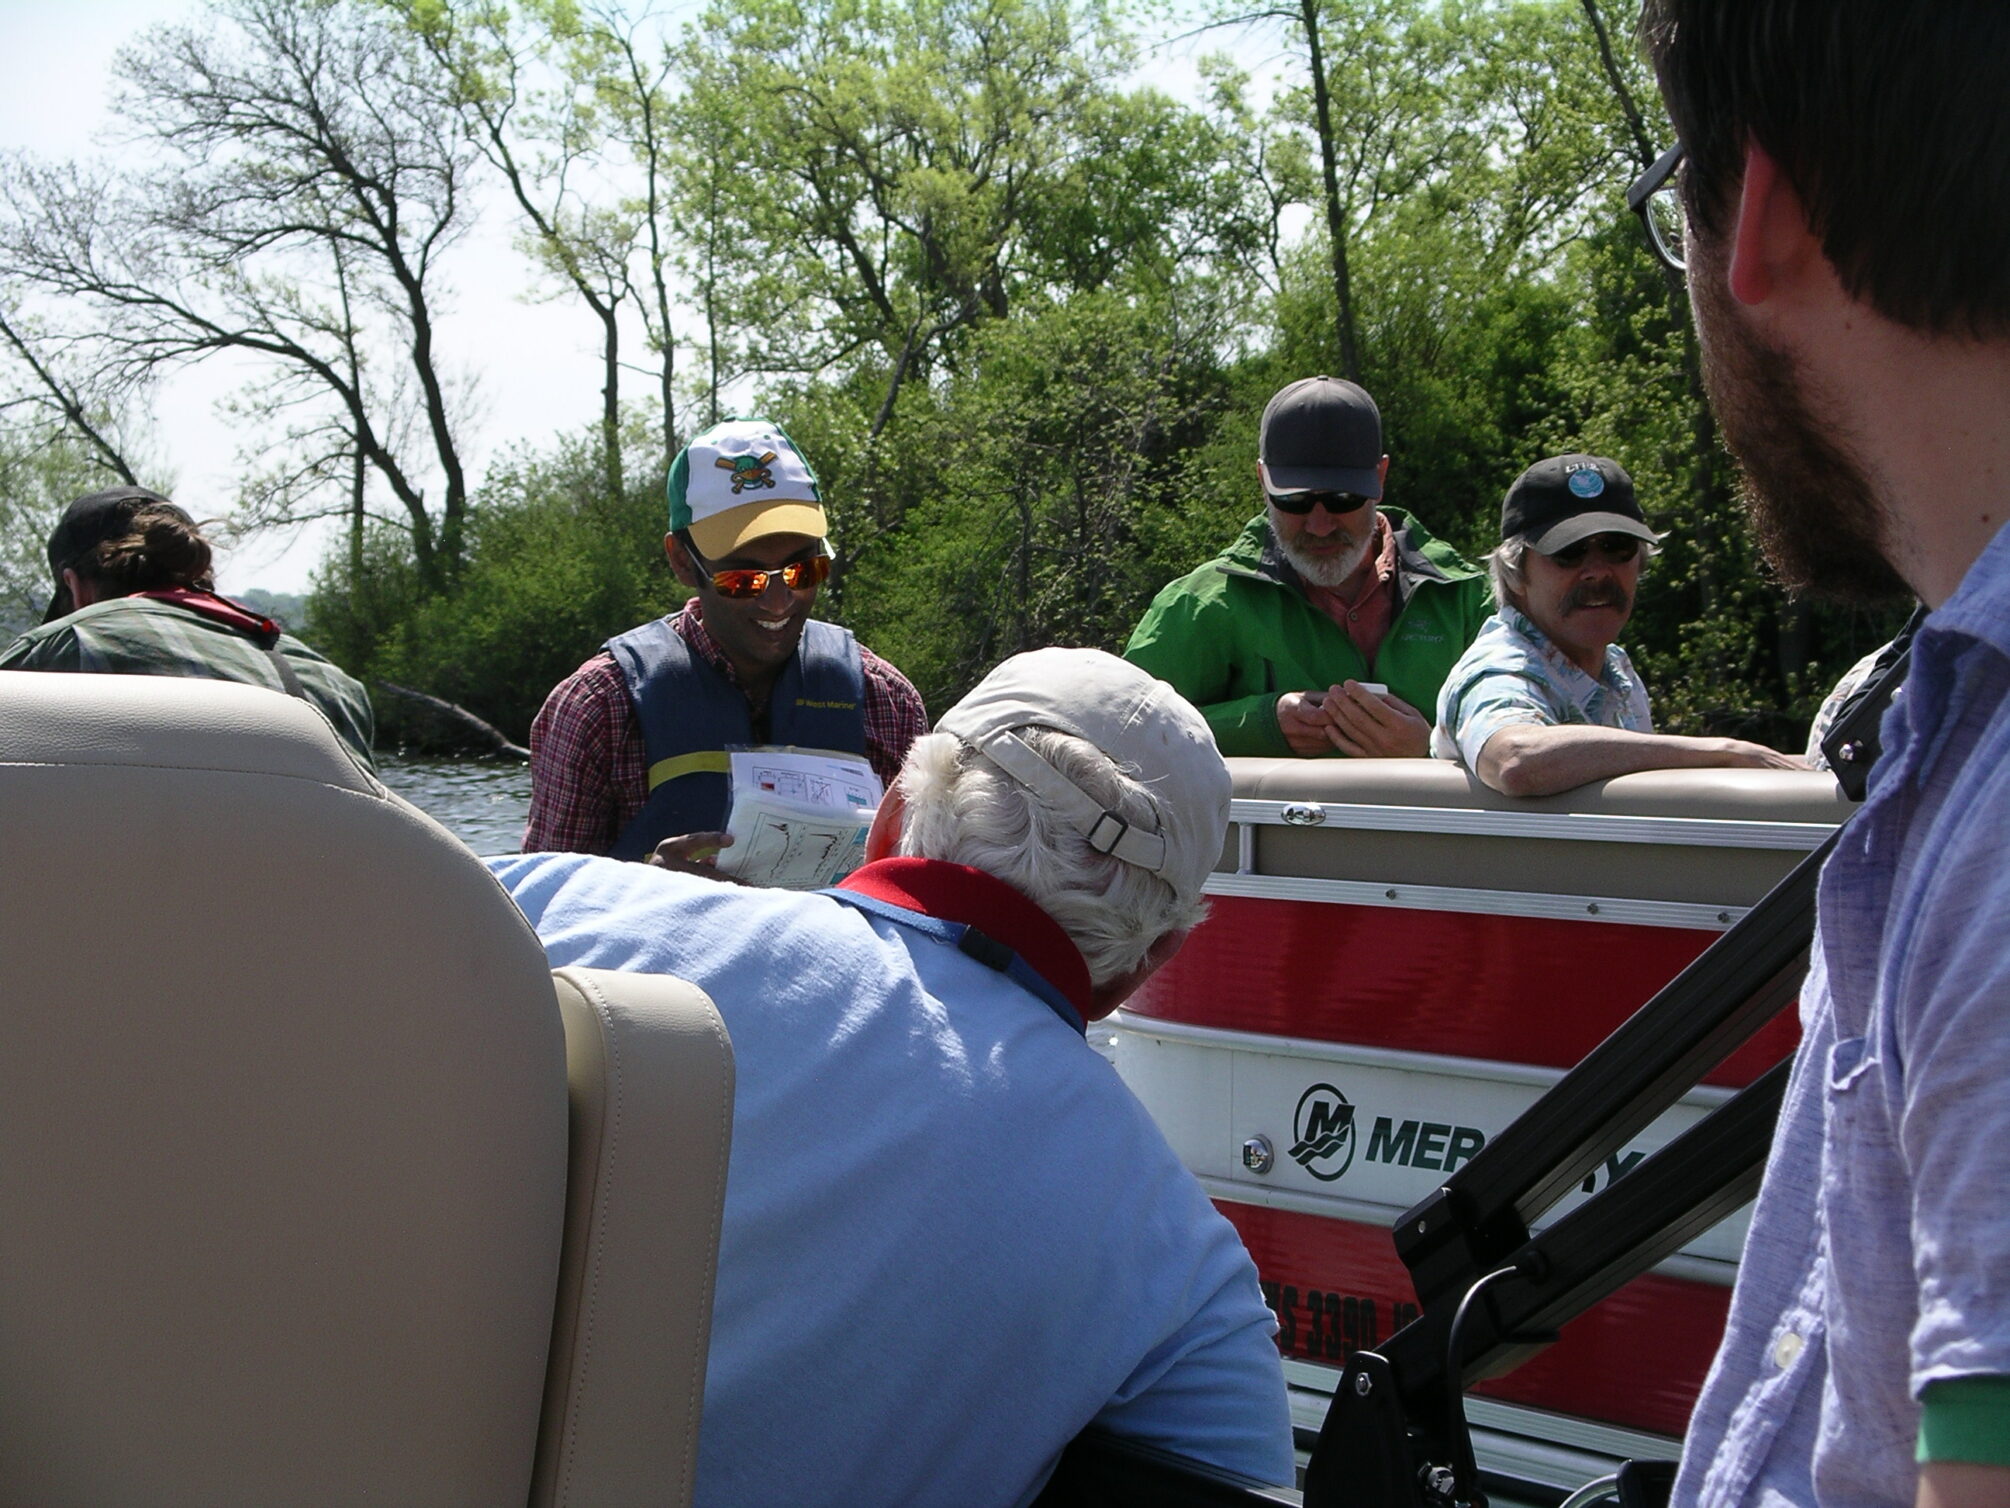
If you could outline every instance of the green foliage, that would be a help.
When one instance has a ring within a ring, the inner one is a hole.
[[[1323,0],[1270,18],[1288,64],[1265,97],[1226,59],[1203,64],[1204,99],[1188,104],[1124,80],[1138,43],[1116,11],[1062,0],[716,0],[655,63],[607,16],[553,0],[516,9],[401,0],[409,23],[434,38],[448,22],[517,42],[460,70],[470,102],[533,55],[556,70],[538,121],[561,158],[605,132],[651,172],[646,188],[567,222],[601,251],[673,227],[649,266],[678,268],[705,359],[679,367],[698,424],[722,410],[763,411],[784,422],[821,472],[840,563],[819,607],[907,671],[938,710],[1005,654],[1048,642],[1120,647],[1153,590],[1214,554],[1259,505],[1253,472],[1258,417],[1271,392],[1299,375],[1340,369],[1341,319],[1321,150],[1333,148],[1335,213],[1350,273],[1345,316],[1392,452],[1389,499],[1474,557],[1492,547],[1505,486],[1540,456],[1584,449],[1620,459],[1667,538],[1627,635],[1667,729],[1742,733],[1789,747],[1826,684],[1894,624],[1786,602],[1757,561],[1698,382],[1685,302],[1648,255],[1619,193],[1666,129],[1638,58],[1604,48],[1581,0]],[[360,570],[331,565],[314,600],[315,628],[353,664],[465,704],[518,737],[547,689],[606,637],[675,601],[656,547],[661,506],[654,480],[611,500],[584,439],[498,469],[471,509],[465,570],[442,591],[416,574],[408,540],[372,536]],[[1311,19],[1323,43],[1332,131],[1322,145],[1303,67]],[[671,354],[668,296],[650,302],[650,344]]]
[[[899,365],[928,360],[944,337],[1008,306],[1022,275],[1016,260],[1028,200],[1065,160],[1096,70],[1108,66],[1112,40],[1094,13],[1056,0],[726,0],[705,12],[685,48],[682,69],[688,90],[680,116],[699,126],[710,156],[685,167],[686,197],[726,237],[718,252],[732,271],[731,311],[760,369],[811,371],[868,346]]]
[[[379,523],[366,531],[356,560],[346,550],[328,555],[312,580],[302,636],[350,672],[367,680],[373,676],[378,652],[428,598],[407,538],[396,528]]]
[[[464,569],[449,594],[424,593],[397,537],[385,531],[371,537],[360,578],[332,565],[317,580],[310,626],[335,657],[366,677],[421,689],[462,705],[521,743],[546,693],[612,635],[674,606],[682,595],[661,554],[664,502],[652,485],[611,500],[603,496],[597,443],[576,443],[547,458],[522,456],[493,468],[477,502]]]
[[[1177,512],[1178,460],[1219,412],[1225,395],[1208,325],[1186,325],[1171,306],[1136,304],[1106,291],[1021,311],[978,335],[963,374],[908,402],[877,448],[912,498],[894,541],[857,555],[842,580],[841,608],[849,626],[914,677],[930,706],[944,707],[1002,657],[1040,645],[1062,643],[1120,649],[1145,602],[1168,573],[1163,520]]]

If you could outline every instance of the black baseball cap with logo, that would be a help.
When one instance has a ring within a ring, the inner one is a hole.
[[[1259,470],[1267,492],[1332,491],[1379,499],[1382,494],[1380,463],[1383,454],[1381,421],[1375,401],[1356,383],[1322,375],[1293,382],[1271,397],[1262,417],[1259,441]]]
[[[48,556],[56,587],[43,620],[48,623],[75,611],[75,603],[62,575],[104,540],[119,536],[128,528],[135,512],[143,505],[162,507],[174,512],[193,527],[193,520],[166,497],[138,486],[121,486],[78,498],[69,505],[48,540]]]
[[[1629,474],[1613,460],[1597,456],[1574,454],[1548,458],[1528,468],[1509,488],[1502,503],[1501,538],[1525,537],[1529,548],[1549,555],[1598,533],[1622,533],[1652,542],[1658,538],[1642,515]]]

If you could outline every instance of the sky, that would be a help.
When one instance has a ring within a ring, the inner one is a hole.
[[[538,445],[585,428],[597,417],[600,380],[594,324],[568,303],[528,301],[529,265],[512,246],[506,218],[492,210],[448,265],[453,295],[438,338],[450,364],[476,380],[476,410],[468,427],[467,457],[476,475],[501,448],[521,439]],[[185,0],[0,0],[0,55],[12,59],[8,88],[0,91],[0,147],[55,158],[82,157],[100,151],[115,52],[148,25],[185,20],[199,9]],[[236,445],[218,405],[240,389],[250,369],[217,361],[188,371],[165,384],[157,397],[153,441],[175,476],[174,496],[199,519],[223,515],[235,497]],[[219,589],[303,593],[331,537],[328,524],[253,539],[219,556]]]
[[[474,381],[475,405],[462,430],[463,457],[475,479],[500,451],[519,441],[543,448],[557,436],[583,433],[598,417],[600,380],[596,324],[572,299],[534,299],[528,262],[513,246],[510,220],[493,197],[480,223],[447,263],[451,292],[439,322],[438,346],[449,369]],[[104,149],[114,54],[148,26],[191,19],[201,7],[188,0],[0,0],[0,55],[12,60],[7,90],[0,90],[0,147],[58,159],[89,157]],[[248,362],[214,358],[163,383],[156,395],[151,442],[174,478],[174,497],[199,519],[227,513],[235,497],[238,454],[230,423],[219,409],[255,372]],[[221,590],[302,593],[340,526],[328,523],[259,536],[219,553],[218,577]],[[1177,95],[1197,93],[1197,55],[1230,46],[1259,79],[1276,58],[1274,40],[1216,34],[1149,54],[1140,79]],[[629,373],[626,391],[640,393],[648,378]],[[642,349],[636,332],[623,335],[632,352]]]

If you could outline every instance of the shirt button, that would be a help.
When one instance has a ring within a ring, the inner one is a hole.
[[[1349,622],[1358,621],[1358,613],[1354,611],[1349,611],[1347,615]]]
[[[1790,1331],[1781,1336],[1774,1347],[1773,1358],[1776,1367],[1783,1371],[1791,1367],[1805,1347],[1805,1339],[1798,1333]]]

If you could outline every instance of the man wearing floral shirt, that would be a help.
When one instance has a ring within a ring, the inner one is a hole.
[[[1489,558],[1498,610],[1454,667],[1441,690],[1431,750],[1437,757],[1460,760],[1487,785],[1508,795],[1545,795],[1611,776],[1646,769],[1709,766],[1803,768],[1804,761],[1743,740],[1655,734],[1645,687],[1617,638],[1630,617],[1639,579],[1657,539],[1641,513],[1631,479],[1615,461],[1576,453],[1546,459],[1529,468],[1509,489],[1502,506],[1502,542]]]

